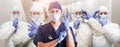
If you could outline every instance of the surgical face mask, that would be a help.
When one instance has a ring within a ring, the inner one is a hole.
[[[82,15],[75,15],[76,19],[78,20],[82,20],[82,16],[81,18]]]
[[[31,17],[33,21],[36,21],[34,22],[38,25],[43,22],[43,15],[32,15],[32,17]]]
[[[107,23],[108,19],[108,16],[106,15],[100,15],[99,18],[99,22]]]
[[[49,16],[51,20],[51,21],[56,22],[59,20],[60,20],[61,16],[59,13],[54,13],[56,14],[50,14]]]
[[[101,15],[100,14],[99,19],[109,20],[108,19],[108,15],[103,15],[105,14]]]
[[[16,17],[18,20],[21,20],[21,15],[19,14],[13,14],[13,19],[12,17],[13,21]]]
[[[41,12],[32,12],[32,18],[36,20],[43,20],[43,13]]]

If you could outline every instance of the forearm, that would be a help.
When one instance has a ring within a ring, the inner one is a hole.
[[[38,43],[38,47],[54,47],[58,44],[57,40],[53,40],[53,41],[47,43],[39,42]]]
[[[91,17],[88,21],[88,24],[95,30],[94,33],[99,36],[99,35],[103,35],[104,34],[104,30],[100,24],[96,19],[92,18]]]
[[[67,47],[74,47],[74,42],[71,31],[69,29],[67,32],[68,36],[67,34]]]
[[[3,34],[2,39],[9,39],[13,34],[14,33],[15,29],[14,27],[12,27],[6,30],[3,30],[5,32],[5,34]],[[6,34],[6,35],[5,35]]]

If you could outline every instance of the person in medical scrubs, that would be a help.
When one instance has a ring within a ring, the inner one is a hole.
[[[24,45],[29,39],[32,39],[28,36],[29,30],[28,31],[29,27],[26,25],[29,25],[29,23],[22,21],[22,15],[23,17],[22,13],[24,12],[21,12],[21,8],[17,7],[16,7],[12,9],[15,9],[13,11],[13,15],[10,17],[13,19],[18,19],[18,21],[19,21],[17,26],[17,30],[13,35],[12,37],[11,35],[11,37],[6,44],[7,46],[5,47],[20,47]]]
[[[98,20],[101,25],[104,29],[105,31],[104,36],[106,36],[106,39],[110,41],[109,42],[108,45],[110,42],[110,46],[108,47],[118,47],[118,43],[120,42],[120,29],[118,24],[114,23],[112,23],[110,18],[111,16],[110,15],[110,11],[104,6],[100,6],[100,7],[95,13],[93,17]],[[97,42],[101,40],[100,38],[98,41],[95,42]],[[105,40],[102,40],[103,43]]]
[[[34,1],[30,11],[31,11],[31,19],[30,24],[32,25],[29,25],[30,29],[28,30],[32,31],[27,35],[32,38],[29,42],[30,43],[27,43],[26,47],[36,47],[33,42],[34,37],[37,32],[39,26],[43,25],[44,23],[44,12],[41,2]]]
[[[49,19],[50,17],[50,22],[43,25],[38,28],[38,31],[35,37],[34,42],[37,47],[74,47],[74,41],[70,30],[68,22],[69,18],[69,15],[67,18],[67,16],[63,19],[61,19],[62,13],[62,8],[60,4],[56,1],[55,2],[51,2],[49,6],[48,13]]]

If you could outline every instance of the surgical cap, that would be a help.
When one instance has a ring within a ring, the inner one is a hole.
[[[51,2],[49,6],[49,9],[48,10],[55,8],[60,9],[62,12],[62,8],[60,4],[60,2],[59,4],[56,0],[55,2]]]

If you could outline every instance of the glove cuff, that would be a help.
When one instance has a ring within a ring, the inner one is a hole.
[[[56,39],[59,44],[61,42],[59,38]]]

